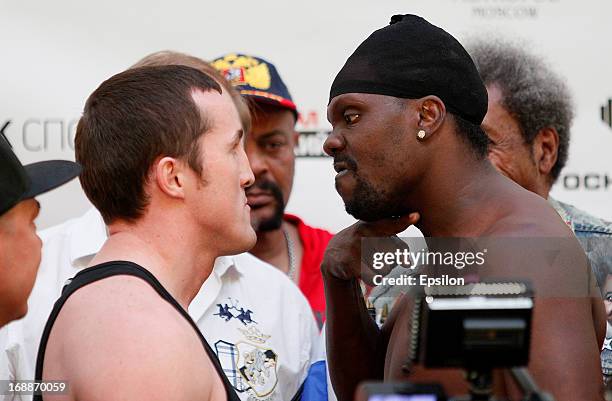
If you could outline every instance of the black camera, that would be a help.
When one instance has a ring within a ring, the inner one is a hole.
[[[539,390],[526,368],[529,358],[533,303],[533,292],[527,282],[512,282],[484,282],[466,285],[425,287],[422,294],[416,297],[411,322],[411,357],[405,366],[408,371],[411,365],[419,363],[429,368],[463,368],[470,386],[470,395],[449,399],[450,401],[469,400],[492,400],[492,369],[507,368],[523,392],[525,401],[554,401],[553,397]],[[369,401],[447,401],[441,386],[434,384],[391,383],[367,383],[363,386],[361,399]]]
[[[471,370],[514,367],[528,365],[533,295],[525,283],[479,283],[460,286],[425,287],[425,297],[418,298],[413,321],[413,346],[416,351],[415,360],[430,368],[460,367]]]

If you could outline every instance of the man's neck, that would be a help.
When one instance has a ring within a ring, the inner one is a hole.
[[[263,232],[257,232],[257,243],[249,252],[258,258],[270,264],[286,274],[298,284],[301,271],[301,263],[304,249],[297,225],[290,221],[283,220],[281,228],[274,230]],[[291,244],[288,243],[286,236],[290,238]],[[288,248],[291,247],[291,256]]]
[[[424,205],[419,209],[421,216],[417,226],[426,237],[469,237],[482,235],[490,225],[495,209],[502,207],[491,200],[497,198],[509,189],[509,180],[499,174],[494,169],[487,160],[477,160],[456,164],[457,168],[448,169],[437,174],[431,174],[430,182],[424,182],[421,186],[424,190],[420,191],[413,203],[417,205]]]
[[[552,188],[552,184],[548,183],[544,186],[543,185],[542,192],[538,194],[544,198],[544,199],[548,200],[550,197],[550,192]]]
[[[258,258],[273,265],[281,270],[286,272],[288,267],[284,262],[287,258],[287,245],[285,236],[282,227],[274,230],[257,232],[257,241],[254,247],[249,252]]]
[[[191,242],[185,240],[188,236],[183,232],[179,233],[168,230],[159,231],[159,227],[172,227],[172,225],[158,224],[152,225],[145,221],[134,224],[128,224],[122,223],[114,224],[109,227],[110,237],[91,263],[92,265],[115,260],[124,260],[133,262],[150,271],[180,304],[186,311],[191,301],[199,291],[203,283],[210,274],[217,255],[202,246],[196,246]]]

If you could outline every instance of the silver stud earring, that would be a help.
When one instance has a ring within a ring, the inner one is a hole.
[[[426,133],[423,129],[419,130],[417,134],[417,138],[420,140],[423,140],[425,138],[426,134]]]

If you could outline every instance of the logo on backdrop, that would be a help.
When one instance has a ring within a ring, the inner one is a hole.
[[[570,172],[562,175],[561,180],[564,189],[572,191],[580,190],[583,191],[606,191],[612,188],[612,173],[602,172],[580,173]]]
[[[20,143],[22,148],[30,152],[44,152],[49,150],[74,151],[74,137],[76,133],[76,126],[78,122],[78,118],[73,119],[55,118],[28,118],[22,122],[9,119],[0,125],[0,132],[9,139],[10,143],[14,145]]]
[[[324,142],[331,132],[322,130],[320,131],[299,131],[299,142],[296,148],[296,157],[303,158],[317,158],[328,157],[328,155],[324,153],[323,148]]]
[[[323,143],[330,134],[330,130],[320,129],[320,120],[318,112],[315,110],[307,110],[299,113],[296,127],[300,135],[298,145],[295,150],[296,157],[303,158],[315,158],[328,157],[323,150]]]
[[[7,134],[6,135],[5,131],[10,124],[11,124],[11,120],[9,119],[10,120],[6,120],[0,129],[0,134],[6,138]]]
[[[78,119],[52,118],[29,118],[22,121],[16,121],[12,119],[0,120],[0,134],[4,135],[13,146],[20,144],[23,149],[29,152],[63,151],[74,152],[74,140]],[[313,158],[328,157],[323,151],[323,143],[331,131],[318,129],[319,123],[318,113],[314,110],[300,115],[297,125],[300,136],[299,144],[296,148],[296,156],[302,158]]]
[[[604,123],[609,127],[612,129],[612,98],[610,98],[605,105],[601,106],[601,118]]]
[[[562,0],[453,0],[456,2],[460,1],[471,7],[471,13],[473,17],[484,19],[537,19],[540,15],[544,13],[544,8],[549,5],[558,3]]]

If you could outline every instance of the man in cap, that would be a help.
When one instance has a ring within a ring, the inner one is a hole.
[[[27,299],[33,286],[41,256],[41,242],[37,236],[34,221],[39,212],[40,206],[34,197],[62,185],[77,176],[81,168],[74,162],[57,160],[40,162],[23,166],[17,158],[5,136],[0,133],[0,327],[13,320],[23,317],[27,311]]]
[[[274,65],[262,58],[242,54],[230,53],[213,61],[212,65],[219,70],[247,101],[253,117],[253,124],[245,139],[246,152],[255,177],[255,184],[246,190],[251,212],[251,223],[257,234],[257,242],[250,253],[271,264],[287,274],[299,287],[308,300],[320,327],[325,320],[325,298],[320,266],[325,248],[332,236],[331,232],[309,226],[298,217],[284,212],[292,190],[295,166],[295,149],[299,137],[295,129],[298,113],[289,91]]]
[[[572,205],[553,199],[550,194],[553,184],[557,181],[568,159],[570,140],[570,129],[574,114],[571,94],[565,83],[542,58],[526,51],[524,47],[505,40],[480,40],[470,44],[468,49],[488,90],[488,110],[482,125],[491,142],[488,157],[496,169],[523,187],[547,199],[579,239],[588,256],[602,294],[606,294],[604,287],[608,273],[612,268],[612,224]],[[610,381],[612,369],[612,348],[606,340],[606,349],[602,354],[602,366],[605,381]],[[612,337],[612,332],[609,328],[606,338]]]
[[[351,400],[358,382],[369,379],[441,381],[450,394],[467,393],[462,373],[456,370],[405,369],[411,347],[409,329],[412,301],[407,295],[399,300],[381,331],[368,316],[358,282],[367,272],[361,270],[361,238],[394,235],[413,223],[428,237],[480,237],[551,238],[563,243],[562,267],[585,256],[569,229],[545,200],[525,190],[496,171],[486,159],[488,140],[480,125],[487,111],[487,91],[469,55],[451,35],[416,15],[393,16],[390,25],[374,32],[352,54],[332,84],[327,116],[334,129],[323,147],[334,159],[337,190],[345,202],[347,212],[361,220],[336,235],[329,243],[322,266],[328,310],[327,334],[329,364],[334,389],[340,400]],[[600,399],[601,380],[598,373],[598,339],[602,339],[601,300],[590,298],[592,289],[587,277],[581,284],[579,295],[569,299],[564,291],[576,290],[571,282],[548,280],[558,271],[536,270],[545,257],[533,248],[530,254],[538,263],[518,267],[515,262],[522,249],[506,249],[498,242],[494,255],[488,255],[486,269],[479,270],[474,279],[511,276],[516,273],[527,279],[535,278],[536,293],[551,296],[553,283],[565,285],[556,299],[536,297],[529,367],[539,385],[559,400]],[[514,391],[509,382],[501,378],[495,382],[505,388],[501,393]],[[581,268],[578,274],[589,274]]]

